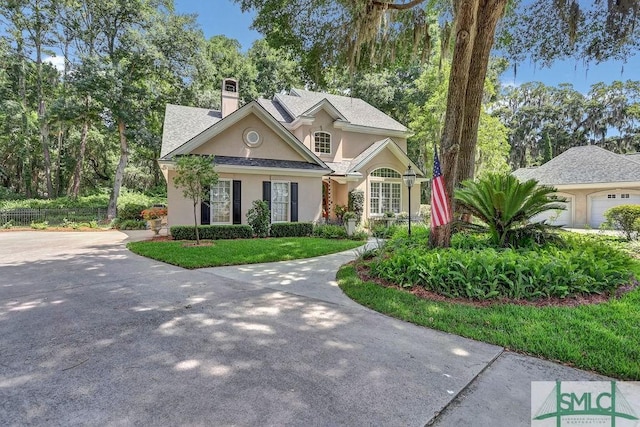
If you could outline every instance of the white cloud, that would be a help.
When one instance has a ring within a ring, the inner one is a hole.
[[[502,80],[501,83],[503,86],[508,87],[519,87],[522,83],[517,81],[514,79],[510,80]]]
[[[65,60],[64,56],[48,56],[43,59],[43,62],[45,62],[49,63],[59,71],[63,71],[64,69],[64,64]]]

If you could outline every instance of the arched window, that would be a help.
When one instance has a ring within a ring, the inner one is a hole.
[[[331,154],[331,135],[326,132],[319,131],[314,133],[314,152],[322,154]]]
[[[370,195],[369,199],[370,207],[370,215],[374,216],[386,214],[386,212],[399,213],[401,205],[401,191],[402,185],[401,178],[401,174],[394,170],[389,168],[379,168],[370,173]]]
[[[371,173],[372,178],[373,177],[390,178],[395,178],[400,179],[401,177],[400,173],[392,169],[388,168],[380,168],[375,170]]]

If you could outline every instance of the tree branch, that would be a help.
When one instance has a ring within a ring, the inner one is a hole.
[[[400,10],[406,10],[426,1],[427,0],[413,0],[408,3],[400,4],[388,3],[383,0],[372,0],[372,4],[376,6],[380,6],[385,7],[389,9]]]

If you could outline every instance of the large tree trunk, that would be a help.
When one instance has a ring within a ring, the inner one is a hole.
[[[464,113],[464,120],[461,137],[456,184],[474,177],[475,158],[482,101],[486,76],[497,23],[503,13],[507,0],[481,0],[477,17],[477,30],[474,42],[466,93]]]
[[[89,126],[89,120],[85,118],[82,129],[81,134],[80,144],[78,156],[76,165],[74,169],[73,180],[72,184],[68,193],[71,197],[76,198],[79,196],[80,184],[81,183],[83,166],[88,136]]]
[[[108,207],[107,214],[108,219],[111,220],[115,219],[117,211],[117,203],[124,175],[124,171],[128,162],[128,150],[127,139],[125,133],[126,128],[123,119],[118,119],[118,127],[120,139],[120,159],[115,174],[113,188]]]
[[[49,129],[45,116],[46,112],[45,108],[44,91],[42,55],[42,47],[41,43],[42,37],[40,24],[37,25],[37,36],[35,37],[36,47],[37,90],[38,94],[38,117],[40,133],[40,138],[43,155],[43,162],[45,179],[47,191],[47,198],[53,198],[53,187],[51,177],[51,160],[48,141],[49,135]],[[40,15],[37,13],[38,19]]]
[[[454,5],[456,17],[456,37],[449,82],[446,112],[441,143],[441,163],[446,193],[449,200],[450,211],[454,212],[453,200],[452,196],[457,172],[457,163],[464,117],[465,100],[476,28],[476,19],[479,0],[457,0]],[[431,229],[429,242],[432,247],[450,247],[451,233],[451,228],[448,224],[443,226]]]

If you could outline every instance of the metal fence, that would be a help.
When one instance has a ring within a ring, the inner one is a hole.
[[[107,207],[103,208],[91,208],[41,209],[22,208],[18,209],[0,210],[0,227],[10,222],[14,226],[28,226],[32,223],[42,223],[46,221],[51,226],[62,225],[65,221],[69,222],[86,223],[93,221],[102,222],[106,220],[107,216]]]

